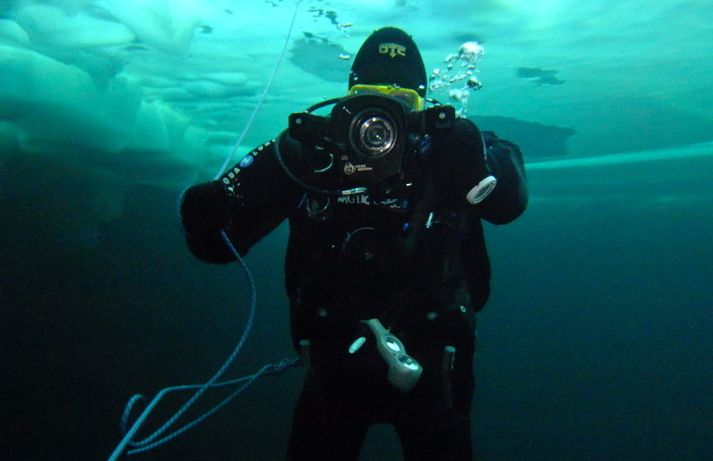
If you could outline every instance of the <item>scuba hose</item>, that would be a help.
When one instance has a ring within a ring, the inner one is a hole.
[[[286,54],[287,49],[299,8],[300,4],[302,0],[297,0],[287,35],[282,48],[281,53],[271,75],[248,120],[231,151],[213,179],[217,179],[223,174],[227,167],[232,161],[239,147],[242,143],[245,137],[252,126],[261,107],[266,98],[267,94],[273,83],[276,77],[277,73]]]
[[[281,132],[274,144],[275,148],[275,156],[280,166],[286,175],[293,181],[305,189],[314,192],[325,195],[334,196],[346,196],[364,193],[368,190],[363,187],[359,187],[342,190],[332,190],[322,189],[312,185],[308,184],[296,176],[288,167],[285,163],[280,148],[280,144],[286,130]]]
[[[274,364],[266,364],[254,374],[239,378],[225,381],[219,381],[235,360],[244,345],[251,330],[255,315],[256,301],[256,289],[253,277],[246,263],[241,257],[224,230],[221,230],[221,235],[229,250],[240,265],[249,283],[251,293],[248,318],[238,343],[228,358],[221,367],[206,383],[174,386],[163,389],[152,399],[129,427],[129,421],[132,411],[139,402],[147,399],[139,394],[133,396],[126,405],[122,415],[120,424],[123,437],[107,460],[114,461],[120,458],[124,453],[131,455],[143,453],[166,443],[196,426],[225,406],[259,378],[263,376],[280,374],[290,368],[301,366],[304,359],[284,359]],[[184,391],[194,391],[193,396],[158,429],[142,440],[135,440],[136,435],[160,401],[169,394]],[[217,173],[216,178],[220,176],[233,159],[237,150],[251,127],[285,57],[301,1],[297,0],[292,18],[283,47],[271,76],[256,104],[246,125],[243,129],[231,151]],[[208,389],[238,386],[230,395],[198,417],[167,435],[165,434],[196,402]]]
[[[254,280],[250,271],[245,262],[241,258],[225,233],[221,231],[223,237],[230,250],[241,265],[250,285],[251,297],[249,309],[249,314],[244,330],[236,347],[220,369],[205,384],[183,385],[166,388],[159,392],[135,421],[132,426],[128,429],[128,421],[135,404],[145,399],[141,394],[134,395],[127,404],[121,419],[121,429],[126,434],[109,459],[111,461],[116,460],[127,448],[131,447],[126,453],[130,455],[142,453],[157,447],[177,437],[203,421],[226,405],[262,376],[279,374],[288,369],[302,364],[300,359],[289,360],[285,359],[275,364],[267,364],[254,374],[240,378],[226,381],[218,381],[232,364],[238,355],[246,341],[254,321],[256,302],[256,289]],[[195,391],[192,397],[168,420],[151,435],[139,441],[132,440],[152,411],[165,396],[171,393],[180,391]],[[168,435],[163,435],[208,389],[213,388],[234,386],[239,384],[240,387],[212,408],[190,422],[175,430]]]

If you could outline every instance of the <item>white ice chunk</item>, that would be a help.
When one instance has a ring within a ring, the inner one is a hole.
[[[156,0],[152,1],[138,0],[100,0],[94,3],[95,9],[102,9],[130,30],[143,43],[170,54],[183,55],[187,53],[200,21],[195,3],[189,0]]]
[[[29,46],[30,42],[29,37],[19,24],[12,20],[6,19],[0,19],[0,42],[13,43],[23,46]]]
[[[252,90],[237,86],[228,86],[205,80],[201,80],[185,83],[185,88],[188,92],[197,97],[207,99],[221,99],[236,96],[247,96],[253,94]]]
[[[215,73],[210,73],[204,76],[205,79],[212,81],[219,84],[230,86],[245,86],[248,82],[248,77],[244,73],[240,72],[213,72]]]
[[[62,9],[51,6],[36,4],[29,4],[20,8],[14,15],[16,20],[28,34],[33,43],[41,47],[58,48],[93,48],[131,44],[135,39],[134,34],[125,26],[117,22],[100,19],[81,12],[69,17]]]
[[[129,141],[127,148],[136,150],[157,151],[168,152],[171,148],[171,141],[166,126],[164,108],[159,102],[152,102],[143,104],[139,112],[135,127],[135,134]]]
[[[169,187],[184,183],[209,162],[215,163],[212,156],[206,156],[207,131],[194,124],[184,115],[165,103],[158,101],[148,102],[143,99],[143,92],[124,78],[114,79],[105,90],[98,88],[88,74],[77,68],[52,59],[29,49],[0,44],[0,73],[2,80],[0,87],[0,147],[49,157],[97,172]]]
[[[232,146],[236,142],[239,135],[238,133],[231,131],[213,131],[208,135],[207,140],[207,145],[213,145]]]
[[[91,6],[92,0],[45,0],[43,2],[59,8],[68,16],[73,16],[77,14],[84,9]]]
[[[118,22],[96,18],[84,12],[78,12],[70,17],[59,7],[37,4],[26,4],[16,9],[13,15],[15,19],[29,38],[29,45],[37,51],[54,59],[80,68],[90,74],[97,85],[103,88],[107,87],[112,79],[120,72],[124,65],[128,54],[126,48],[135,41],[134,35],[124,26]],[[62,5],[67,8],[72,5]]]
[[[12,118],[20,129],[20,141],[24,149],[35,150],[45,150],[48,146],[72,144],[110,151],[121,149],[130,133],[127,124],[131,127],[140,103],[140,91],[115,81],[106,91],[100,91],[88,75],[80,69],[57,61],[28,49],[0,46],[0,73],[3,77],[3,83],[0,87],[0,117]]]

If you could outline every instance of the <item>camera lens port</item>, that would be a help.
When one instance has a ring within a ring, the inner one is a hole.
[[[397,130],[392,118],[387,113],[370,109],[366,109],[353,118],[350,128],[350,138],[353,149],[371,159],[379,158],[388,154],[395,146],[397,139]]]

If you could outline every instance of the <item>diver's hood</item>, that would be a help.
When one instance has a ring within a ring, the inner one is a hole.
[[[354,60],[349,77],[349,86],[350,90],[354,85],[393,85],[414,90],[422,97],[426,96],[427,78],[425,67],[420,53],[412,37],[400,29],[392,27],[386,27],[376,31],[369,36],[359,50]]]

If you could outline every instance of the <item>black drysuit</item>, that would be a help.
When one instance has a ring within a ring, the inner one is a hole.
[[[305,148],[286,134],[255,149],[219,180],[193,186],[186,191],[180,208],[189,248],[199,259],[220,264],[233,260],[218,232],[224,228],[241,254],[287,218],[291,224],[285,267],[294,345],[309,339],[311,346],[310,366],[294,415],[288,450],[288,460],[356,460],[368,426],[387,421],[395,426],[407,460],[472,460],[469,414],[474,385],[475,313],[483,307],[489,295],[490,268],[480,219],[501,225],[521,215],[528,203],[522,154],[517,146],[488,132],[481,133],[472,122],[460,118],[451,129],[435,133],[406,173],[401,185],[378,193],[337,197],[306,190],[287,175],[276,157],[276,144],[285,167],[308,183],[317,179],[305,167]],[[404,393],[386,381],[386,364],[375,350],[374,339],[361,320],[377,318],[404,343],[408,353],[423,366],[423,375],[413,389]],[[482,202],[473,206],[465,200],[467,191],[489,173],[498,180],[495,190]],[[456,347],[453,370],[443,367],[444,347]],[[355,353],[348,352],[350,345],[362,335],[368,342]]]

